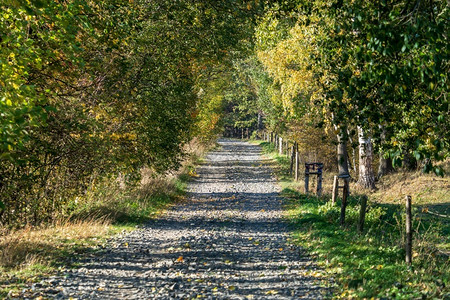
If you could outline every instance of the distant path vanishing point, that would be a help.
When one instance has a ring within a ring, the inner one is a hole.
[[[288,228],[282,217],[282,199],[279,195],[280,190],[269,168],[262,160],[260,147],[243,141],[220,139],[220,148],[210,153],[206,158],[206,162],[197,171],[199,176],[189,184],[189,200],[174,207],[157,220],[153,220],[138,230],[115,238],[109,247],[80,261],[80,268],[65,271],[57,277],[52,277],[37,286],[36,296],[42,295],[47,298],[106,299],[190,299],[194,298],[217,299],[321,299],[325,289],[318,286],[314,277],[307,276],[316,268],[309,258],[302,255],[299,248],[288,243]]]

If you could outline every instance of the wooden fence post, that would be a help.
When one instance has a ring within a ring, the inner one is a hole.
[[[299,177],[299,155],[298,151],[295,151],[295,181],[298,181]]]
[[[308,168],[305,163],[305,175],[304,184],[305,194],[308,194],[309,190],[309,172]]]
[[[317,197],[323,196],[322,195],[322,174],[317,174],[317,184],[316,193]]]
[[[345,178],[344,180],[343,193],[342,203],[341,205],[340,224],[343,225],[345,224],[345,216],[347,203],[348,191],[348,182]]]
[[[317,184],[316,193],[318,197],[321,197],[322,191],[322,173],[321,173],[317,175]]]
[[[291,148],[290,157],[291,158],[290,161],[290,176],[292,176],[293,175],[295,159],[295,141],[294,144]]]
[[[411,264],[412,262],[412,231],[411,200],[411,196],[406,196],[406,241],[405,243],[406,257],[405,259],[407,264]]]
[[[339,181],[338,176],[334,176],[333,184],[332,197],[332,204],[334,204],[336,203],[339,189]]]
[[[367,203],[367,196],[365,195],[363,195],[361,199],[360,216],[359,218],[358,229],[359,232],[362,233],[364,228],[365,218]]]

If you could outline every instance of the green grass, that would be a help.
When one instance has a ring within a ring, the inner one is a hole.
[[[340,202],[331,205],[329,194],[320,198],[298,192],[298,185],[288,176],[289,161],[275,153],[273,146],[267,143],[261,143],[265,154],[276,162],[276,172],[283,188],[283,194],[287,201],[287,217],[292,227],[292,240],[313,255],[328,277],[335,282],[333,298],[426,299],[441,299],[450,297],[449,283],[450,271],[448,256],[440,254],[438,247],[442,243],[448,246],[449,238],[449,225],[423,214],[419,207],[413,208],[413,226],[414,230],[413,251],[413,263],[410,267],[404,263],[405,252],[403,246],[405,221],[403,207],[395,204],[379,204],[369,201],[364,233],[358,233],[356,227],[359,216],[360,196],[356,195],[350,197],[346,213],[346,226],[339,226]]]

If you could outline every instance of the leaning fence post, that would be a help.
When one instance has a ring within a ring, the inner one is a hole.
[[[365,218],[367,203],[367,196],[365,195],[363,195],[361,199],[360,216],[358,226],[358,230],[361,234],[362,233],[364,228]]]
[[[407,264],[411,264],[412,262],[412,232],[411,203],[411,196],[406,196],[406,244],[405,242],[406,257],[405,259]]]

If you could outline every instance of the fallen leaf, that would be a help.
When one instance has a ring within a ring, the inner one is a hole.
[[[274,295],[278,294],[278,291],[274,290],[270,290],[265,293],[267,295]]]
[[[234,286],[230,286],[227,288],[231,291],[233,291],[237,288]]]
[[[184,260],[183,256],[181,256],[175,261],[178,262],[183,262]]]

